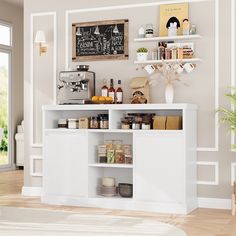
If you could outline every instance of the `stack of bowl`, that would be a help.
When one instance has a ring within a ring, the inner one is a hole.
[[[115,178],[109,177],[105,177],[103,178],[102,179],[102,184],[101,191],[101,195],[107,197],[111,197],[116,195],[116,191]]]

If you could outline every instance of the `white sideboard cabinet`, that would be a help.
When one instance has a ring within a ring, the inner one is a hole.
[[[41,198],[43,203],[61,205],[66,205],[131,210],[186,214],[197,208],[196,177],[196,145],[197,105],[187,104],[122,104],[118,105],[51,105],[43,107],[43,193]],[[158,115],[170,116],[175,115],[182,116],[182,130],[121,130],[120,121],[127,113],[154,113]],[[97,146],[103,144],[107,140],[122,140],[124,144],[132,144],[133,164],[110,164],[97,162]],[[109,115],[109,129],[57,129],[57,121],[62,118],[75,118],[96,116],[101,113]],[[103,177],[114,177],[117,183],[133,183],[133,198],[111,197],[103,197],[99,195],[99,188]]]

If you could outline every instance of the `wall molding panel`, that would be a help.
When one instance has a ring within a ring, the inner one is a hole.
[[[233,186],[234,185],[234,181],[236,181],[236,162],[231,162],[231,186]]]
[[[36,160],[43,161],[43,157],[41,156],[30,156],[30,176],[33,177],[42,177],[43,175],[42,173],[36,172],[35,171],[35,162]]]
[[[30,15],[30,90],[31,110],[30,114],[31,118],[30,125],[30,133],[31,147],[36,148],[42,148],[42,143],[36,143],[34,140],[35,131],[34,126],[35,128],[34,119],[34,103],[35,99],[34,86],[35,81],[34,80],[34,30],[35,32],[34,25],[35,17],[52,16],[53,18],[53,66],[52,64],[53,70],[53,76],[54,90],[52,91],[53,95],[53,101],[56,105],[56,90],[57,70],[57,15],[55,11],[53,12],[44,12],[34,13]],[[38,30],[42,30],[40,29],[35,29]]]
[[[214,89],[215,93],[214,100],[214,110],[217,110],[219,107],[219,62],[219,25],[219,0],[177,0],[173,1],[163,1],[150,3],[136,4],[116,6],[112,6],[92,8],[78,9],[69,10],[65,11],[65,69],[68,69],[70,64],[69,61],[69,41],[70,37],[69,32],[69,18],[71,14],[90,12],[104,11],[124,9],[131,8],[140,8],[154,6],[158,6],[164,4],[168,4],[188,2],[213,2],[215,5],[214,9],[215,15],[215,63],[214,61],[215,67],[214,71],[215,73],[215,85]],[[214,120],[215,128],[214,147],[198,147],[197,150],[199,152],[218,152],[219,148],[219,114],[216,112]]]
[[[236,68],[235,70],[236,56],[236,48],[235,44],[236,40],[236,28],[235,30],[236,25],[235,20],[236,22],[236,15],[235,17],[236,11],[235,6],[236,8],[235,0],[231,0],[231,87],[235,87],[236,83],[235,82]],[[231,130],[231,152],[236,152],[236,149],[232,147],[235,143],[235,135]],[[235,110],[235,108],[232,103],[231,106],[231,110]]]
[[[214,181],[197,181],[197,184],[200,185],[219,185],[219,163],[217,162],[212,162],[200,161],[196,163],[198,164],[196,165],[201,166],[210,166],[214,167],[214,173],[215,173],[214,177]]]

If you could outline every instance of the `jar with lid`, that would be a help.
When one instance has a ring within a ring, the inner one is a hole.
[[[154,34],[153,25],[154,24],[146,24],[146,28],[145,35],[146,38],[152,38]]]
[[[125,129],[126,130],[130,129],[131,125],[130,127],[130,121],[127,119],[122,119],[121,122],[121,129]]]
[[[197,31],[196,25],[193,24],[190,29],[190,35],[194,35],[198,32]]]
[[[79,121],[76,119],[68,119],[68,128],[71,129],[78,129],[79,127]]]
[[[98,163],[107,163],[107,157],[106,153],[99,153],[98,156]]]
[[[109,127],[109,125],[108,114],[100,114],[98,115],[99,125],[100,129],[108,129]]]
[[[67,119],[59,119],[58,122],[58,128],[68,128],[68,124]]]
[[[124,151],[122,150],[116,150],[115,153],[115,163],[121,164],[125,163]]]
[[[137,130],[141,129],[141,123],[139,122],[135,122],[135,120],[132,124],[132,128],[133,130]]]
[[[143,122],[141,126],[141,129],[144,130],[150,130],[151,128],[151,123],[146,121],[147,122]]]
[[[99,127],[99,123],[97,117],[91,117],[90,120],[90,129],[98,129]]]

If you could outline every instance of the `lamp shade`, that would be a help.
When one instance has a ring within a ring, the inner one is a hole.
[[[35,38],[35,43],[46,43],[46,39],[44,31],[38,30],[40,31],[37,31]]]

